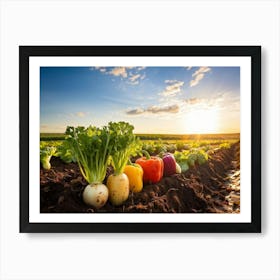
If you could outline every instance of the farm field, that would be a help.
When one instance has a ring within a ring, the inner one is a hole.
[[[240,213],[240,67],[222,66],[104,66],[100,65],[89,67],[40,67],[40,213],[230,213]]]
[[[53,156],[50,161],[52,169],[46,170],[41,167],[40,173],[41,191],[41,213],[51,212],[56,213],[78,213],[91,212],[105,213],[128,212],[151,213],[240,213],[240,168],[239,164],[240,150],[239,134],[217,134],[215,135],[166,135],[139,135],[142,147],[152,155],[156,156],[163,152],[168,152],[174,155],[180,164],[179,153],[203,151],[207,156],[207,160],[200,164],[196,161],[181,173],[163,177],[160,181],[154,184],[144,184],[142,192],[136,193],[130,192],[127,200],[121,206],[114,206],[108,201],[100,210],[85,204],[82,197],[83,191],[88,184],[81,174],[78,164],[73,162],[66,163],[58,156]],[[41,142],[43,146],[54,146],[59,147],[63,141],[57,141],[55,137]],[[113,168],[109,165],[103,182],[105,185],[109,175],[113,173]],[[136,161],[138,156],[134,156],[131,161]]]
[[[230,140],[235,140],[239,138],[239,133],[216,134],[187,134],[189,135],[181,134],[139,134],[135,133],[135,135],[139,137],[142,140],[153,140],[158,141],[159,139],[169,141],[176,141],[174,142],[181,141],[208,141],[213,140],[211,141]],[[40,133],[40,141],[53,141],[64,140],[66,134],[62,133]]]

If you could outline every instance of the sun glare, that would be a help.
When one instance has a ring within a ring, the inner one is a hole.
[[[190,112],[186,114],[185,123],[185,128],[188,134],[200,134],[215,133],[219,133],[218,128],[219,130],[218,119],[218,112],[217,108],[212,108],[210,109],[195,109]]]

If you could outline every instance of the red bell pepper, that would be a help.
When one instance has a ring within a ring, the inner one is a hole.
[[[145,151],[143,151],[146,157],[142,157],[136,160],[136,163],[140,165],[144,171],[143,175],[143,179],[144,183],[156,183],[160,181],[163,175],[163,160],[159,157],[155,156],[151,156]]]

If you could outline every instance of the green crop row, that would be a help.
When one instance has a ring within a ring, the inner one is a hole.
[[[208,160],[208,155],[211,151],[225,148],[226,149],[230,148],[232,144],[236,142],[236,140],[213,140],[191,141],[164,141],[159,139],[157,140],[144,140],[140,141],[140,145],[141,149],[139,151],[143,150],[147,151],[150,155],[157,155],[166,153],[170,153],[174,154],[177,162],[179,163],[183,170],[186,170],[197,163],[202,164]],[[40,141],[40,148],[41,160],[50,160],[51,156],[55,156],[59,158],[66,163],[77,162],[71,151],[70,147],[68,147],[67,141],[56,140],[54,141]]]

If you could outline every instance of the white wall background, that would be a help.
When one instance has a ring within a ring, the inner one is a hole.
[[[1,0],[0,5],[1,80],[0,85],[1,94],[0,99],[1,142],[0,161],[1,165],[0,184],[0,279],[6,279],[135,279],[275,279],[280,279],[279,190],[280,186],[279,175],[279,58],[279,18],[280,3],[276,0],[252,1],[248,0],[220,1],[106,1],[13,1]],[[18,101],[18,45],[101,45],[263,45],[262,74],[262,127],[263,169],[262,173],[263,195],[263,234],[19,234],[19,196]]]

